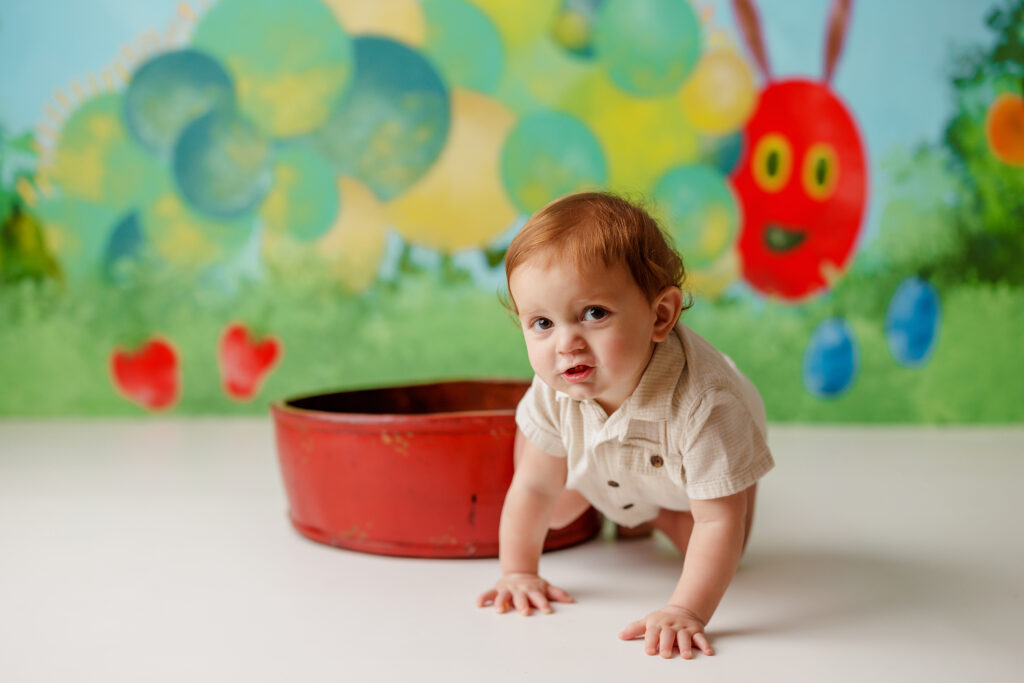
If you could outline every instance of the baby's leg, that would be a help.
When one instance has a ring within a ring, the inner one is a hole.
[[[557,499],[549,526],[550,529],[560,529],[566,527],[578,518],[590,507],[590,503],[577,490],[563,489]],[[514,457],[514,466],[517,466],[520,458],[521,450],[520,432],[517,430],[513,453]]]

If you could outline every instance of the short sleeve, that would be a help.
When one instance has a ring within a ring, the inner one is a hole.
[[[560,409],[554,391],[535,376],[532,384],[518,404],[515,418],[517,426],[532,443],[548,454],[565,458],[567,454],[561,435],[560,424]]]
[[[706,392],[696,404],[687,421],[683,454],[683,467],[686,480],[687,495],[692,499],[700,500],[724,497],[743,491],[774,467],[774,462],[764,436],[746,404],[728,389],[716,388]]]

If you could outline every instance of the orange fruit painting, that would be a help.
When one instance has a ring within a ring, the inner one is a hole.
[[[1024,100],[1021,96],[1005,92],[995,99],[989,109],[986,119],[986,135],[990,148],[995,156],[1003,162],[1012,166],[1024,166]]]

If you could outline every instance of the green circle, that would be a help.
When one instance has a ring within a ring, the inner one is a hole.
[[[606,161],[601,147],[596,137],[579,119],[559,111],[545,110],[532,113],[523,118],[511,133],[505,143],[501,161],[502,176],[510,197],[518,208],[527,213],[532,213],[549,202],[564,195],[603,186],[607,178]]]
[[[426,43],[424,51],[437,64],[450,86],[458,86],[486,93],[494,93],[502,74],[503,62],[502,45],[500,35],[491,20],[477,8],[464,0],[424,0],[423,9],[426,25]]]
[[[594,32],[594,42],[599,61],[605,66],[612,81],[622,89],[634,95],[649,96],[671,94],[686,79],[697,62],[701,49],[701,24],[690,3],[683,0],[607,0],[599,10]]]
[[[277,151],[272,163],[274,180],[272,188],[260,207],[260,213],[266,223],[267,229],[285,232],[298,241],[312,241],[327,232],[339,213],[340,199],[335,171],[328,161],[304,144],[295,144],[284,147]]]
[[[688,267],[703,268],[710,266],[735,243],[738,226],[738,212],[735,198],[724,177],[713,168],[702,165],[688,165],[674,168],[659,179],[653,191],[657,215],[663,227],[670,235]]]
[[[50,170],[50,177],[66,196],[103,204],[123,212],[133,208],[153,195],[153,188],[162,173],[162,166],[129,136],[122,119],[123,99],[119,94],[104,94],[86,102],[73,112],[61,129],[53,166]]]

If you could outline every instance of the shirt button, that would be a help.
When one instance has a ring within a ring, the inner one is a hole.
[[[662,467],[664,462],[662,456],[658,455],[652,455],[650,459],[651,465],[655,467]]]
[[[619,483],[613,480],[608,480],[607,484],[612,487],[620,487]]]

